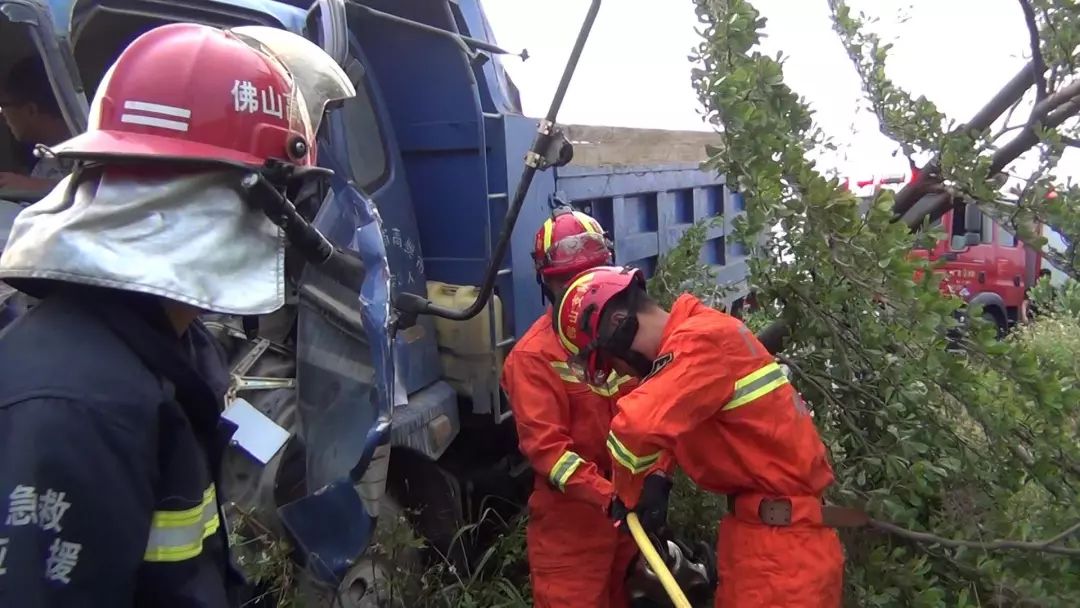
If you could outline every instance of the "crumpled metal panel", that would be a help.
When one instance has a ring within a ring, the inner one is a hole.
[[[395,396],[395,378],[391,336],[390,275],[378,212],[370,201],[342,179],[333,178],[334,195],[322,208],[316,223],[334,243],[359,253],[367,271],[358,294],[312,268],[307,268],[301,287],[297,356],[298,370],[299,434],[306,448],[308,496],[278,509],[281,517],[305,555],[320,562],[313,570],[325,582],[335,584],[346,574],[349,564],[368,547],[377,514],[373,508],[385,490],[385,476],[377,480],[366,474],[376,454],[389,442],[392,404]],[[349,534],[336,534],[343,517],[348,519]]]

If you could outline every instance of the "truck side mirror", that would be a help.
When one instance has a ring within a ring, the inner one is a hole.
[[[981,234],[976,232],[969,232],[965,234],[964,241],[965,246],[968,247],[977,245],[981,244]]]

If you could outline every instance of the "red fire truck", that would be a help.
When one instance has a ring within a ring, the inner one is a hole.
[[[937,224],[947,235],[928,249],[915,249],[913,255],[942,263],[942,291],[962,297],[969,305],[982,305],[983,316],[997,326],[999,336],[1003,336],[1018,320],[1028,286],[1034,285],[1039,276],[1042,264],[1041,256],[1026,246],[980,211],[974,204],[962,204],[939,219]],[[876,176],[866,180],[848,181],[848,185],[858,197],[872,195],[882,188],[898,189],[913,179],[916,174],[910,171],[905,173]]]

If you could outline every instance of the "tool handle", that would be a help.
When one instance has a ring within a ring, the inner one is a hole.
[[[643,529],[636,513],[631,512],[626,517],[626,522],[635,541],[653,572],[657,574],[660,581],[676,608],[692,608],[690,603]]]

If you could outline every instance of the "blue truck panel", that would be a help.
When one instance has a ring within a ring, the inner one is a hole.
[[[596,217],[613,238],[617,262],[637,266],[651,276],[661,256],[676,244],[688,227],[707,218],[723,218],[709,228],[700,260],[714,269],[719,283],[736,284],[744,281],[748,272],[744,248],[730,237],[734,230],[733,222],[744,210],[743,198],[727,186],[724,177],[692,165],[604,168],[571,166],[558,169],[556,186],[557,196]],[[732,297],[745,295],[745,290],[737,291]]]
[[[411,188],[423,253],[421,272],[429,279],[453,283],[475,283],[481,275],[470,273],[470,265],[485,263],[486,254],[482,208],[487,196],[486,152],[483,116],[471,66],[455,41],[391,22],[360,18],[356,22],[357,34],[367,53],[372,71],[377,73]],[[444,28],[457,28],[444,2],[365,2],[371,7]]]

